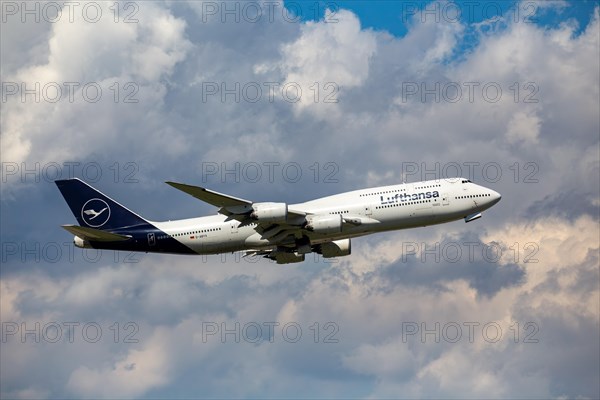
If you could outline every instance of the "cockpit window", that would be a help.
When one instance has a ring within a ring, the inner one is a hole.
[[[464,184],[465,183],[473,183],[469,180],[463,180],[460,182]]]

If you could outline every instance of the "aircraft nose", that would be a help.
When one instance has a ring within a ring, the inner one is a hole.
[[[498,203],[501,199],[502,198],[501,194],[497,192],[492,190],[491,193],[492,205]]]

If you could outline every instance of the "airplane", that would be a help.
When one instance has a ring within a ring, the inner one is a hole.
[[[501,196],[498,192],[476,184],[465,178],[439,179],[356,190],[320,198],[302,203],[288,204],[281,202],[255,202],[224,194],[202,187],[168,181],[169,185],[218,208],[218,215],[161,222],[147,220],[123,206],[78,178],[54,181],[80,225],[61,225],[74,236],[74,246],[86,248],[177,254],[217,254],[227,252],[245,252],[245,256],[262,256],[282,264],[303,262],[307,253],[316,252],[327,258],[351,255],[351,239],[374,233],[439,224],[463,219],[467,223],[481,218],[483,212],[500,201]]]

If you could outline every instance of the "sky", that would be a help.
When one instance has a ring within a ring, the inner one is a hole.
[[[597,1],[448,2],[214,2],[210,1],[26,2],[1,1],[1,140],[0,397],[14,398],[599,398],[600,365],[600,207],[600,19]],[[229,254],[218,256],[175,256],[77,249],[60,225],[76,223],[53,180],[78,177],[150,220],[159,221],[215,214],[216,209],[164,184],[170,180],[207,187],[245,199],[294,203],[358,188],[461,176],[502,193],[502,201],[469,225],[461,221],[352,239],[352,255],[333,260],[310,256],[303,263],[286,265]]]

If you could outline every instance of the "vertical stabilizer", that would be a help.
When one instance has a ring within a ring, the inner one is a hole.
[[[146,220],[79,179],[75,178],[71,179],[54,181],[77,220],[80,226],[104,230],[112,230],[120,228],[124,228],[148,223]]]

